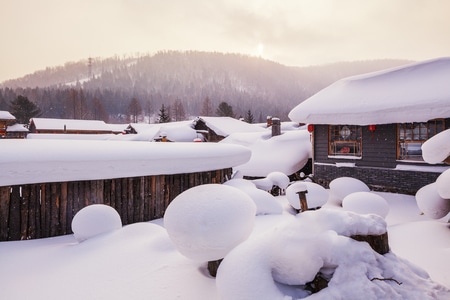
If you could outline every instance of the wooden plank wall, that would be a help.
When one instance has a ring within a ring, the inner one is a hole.
[[[212,183],[222,183],[231,177],[232,169],[225,169],[196,173],[137,177],[100,180],[47,183],[16,185],[0,187],[0,241],[23,240],[58,236],[72,233],[71,222],[76,213],[84,207],[93,204],[106,204],[116,209],[121,217],[123,225],[151,220],[163,217],[165,210],[169,204],[177,195],[190,188],[198,185]]]

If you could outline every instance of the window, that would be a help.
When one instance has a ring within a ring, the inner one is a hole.
[[[437,119],[426,122],[416,123],[406,123],[398,124],[397,139],[398,139],[397,148],[397,159],[402,160],[423,161],[421,147],[424,142],[441,131],[445,130],[445,124],[444,119]]]
[[[349,125],[329,125],[329,155],[340,156],[354,156],[361,157],[362,150],[361,149],[362,134],[362,130],[361,126]]]

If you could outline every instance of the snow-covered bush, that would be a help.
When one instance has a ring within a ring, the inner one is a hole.
[[[354,178],[348,177],[341,177],[335,179],[330,182],[329,187],[330,191],[333,201],[337,202],[337,204],[341,205],[344,198],[348,195],[355,192],[369,192],[370,190],[368,186],[362,181]]]
[[[421,211],[427,216],[434,219],[439,219],[445,217],[450,211],[450,199],[444,199],[439,195],[436,182],[425,186],[418,190],[415,196],[416,198],[417,204]]]
[[[315,208],[323,206],[328,200],[329,194],[327,190],[321,186],[315,183],[304,181],[306,182],[296,182],[290,185],[286,190],[286,196],[290,205],[296,209],[301,209],[300,205],[299,196],[296,192],[303,191],[308,191],[305,195],[306,197],[308,208]]]
[[[256,207],[252,199],[245,193],[236,188],[220,184],[205,184],[190,189],[177,196],[169,205],[164,215],[164,225],[170,238],[180,253],[193,260],[202,262],[222,259],[229,251],[248,237],[253,229],[256,211]]]
[[[374,215],[360,215],[348,212],[323,208],[316,211],[309,211],[298,215],[294,220],[252,239],[247,240],[232,250],[224,259],[218,271],[216,283],[221,299],[243,300],[248,299],[266,299],[277,300],[306,298],[307,299],[335,299],[337,295],[341,299],[433,299],[428,293],[429,289],[436,286],[425,272],[390,253],[381,255],[372,250],[367,243],[353,240],[348,236],[362,234],[380,235],[386,232],[386,223],[381,217]],[[319,274],[329,282],[328,287],[313,295],[305,287]]]
[[[443,162],[446,158],[450,156],[450,129],[441,132],[427,140],[422,146],[422,154],[423,158],[426,162],[431,164],[435,164]]]
[[[119,213],[113,208],[103,204],[93,204],[81,209],[74,217],[71,224],[72,230],[77,241],[81,242],[88,239],[103,233],[111,232],[111,231],[122,228],[122,223]]]
[[[386,200],[381,196],[371,192],[356,192],[346,196],[342,202],[343,209],[347,211],[351,211],[360,214],[376,214],[384,218],[386,217],[389,211],[389,206]]]
[[[438,193],[442,198],[446,199],[450,199],[450,169],[448,169],[445,171],[440,175],[439,176],[436,181],[437,189]]]
[[[283,210],[282,205],[278,202],[274,196],[267,192],[259,189],[250,181],[243,179],[232,179],[225,182],[224,185],[232,186],[239,189],[244,192],[251,197],[255,204],[257,208],[256,215],[275,214],[281,214]]]
[[[281,172],[272,172],[267,175],[267,178],[272,181],[272,183],[274,186],[278,186],[279,188],[284,190],[285,189],[289,186],[290,181],[288,176],[285,174]]]

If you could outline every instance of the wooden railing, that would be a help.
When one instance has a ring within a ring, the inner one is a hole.
[[[115,208],[121,217],[123,225],[151,220],[163,217],[165,211],[170,202],[178,195],[189,188],[202,184],[215,183],[223,183],[226,179],[231,177],[231,168],[226,169],[186,174],[162,175],[98,180],[45,183],[4,186],[0,187],[0,241],[32,239],[58,236],[72,233],[71,222],[76,213],[84,207],[93,204],[105,204]]]

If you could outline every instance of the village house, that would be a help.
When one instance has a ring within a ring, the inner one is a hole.
[[[327,87],[300,104],[291,111],[289,116],[293,121],[307,124],[312,137],[313,157],[313,172],[315,180],[324,186],[328,186],[329,182],[338,177],[347,176],[362,180],[373,189],[413,194],[424,185],[434,182],[441,172],[449,167],[443,164],[432,165],[423,161],[421,145],[436,134],[450,127],[450,58],[440,58],[391,69],[342,79]]]
[[[16,119],[12,114],[7,111],[0,111],[0,138],[2,138],[6,137],[7,131],[7,127],[16,123]]]
[[[87,120],[65,119],[37,118],[31,118],[29,128],[30,133],[58,134],[112,134],[113,132],[112,128],[107,124],[103,121],[95,120]]]

